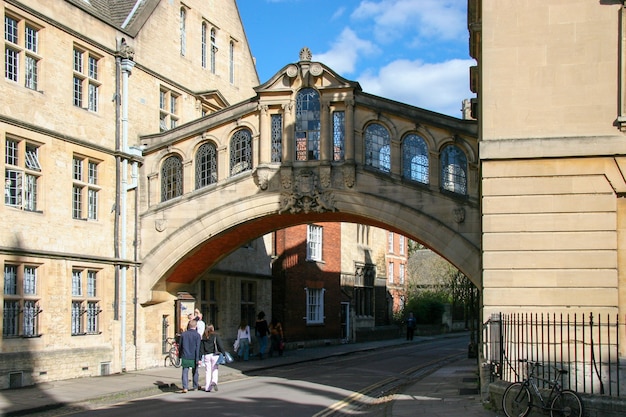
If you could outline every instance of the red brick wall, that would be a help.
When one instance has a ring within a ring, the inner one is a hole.
[[[340,279],[341,251],[341,234],[340,223],[313,223],[323,227],[322,238],[322,262],[306,261],[307,224],[305,224],[283,229],[275,232],[276,252],[277,257],[273,264],[273,287],[272,292],[273,304],[272,315],[282,320],[286,339],[291,342],[340,338],[340,304],[341,300]],[[306,312],[306,287],[315,288],[324,288],[324,323],[317,325],[307,325],[305,320]]]

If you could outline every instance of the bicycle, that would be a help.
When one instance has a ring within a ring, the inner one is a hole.
[[[181,359],[179,355],[179,347],[178,343],[175,338],[170,337],[166,339],[166,342],[169,347],[168,352],[168,358],[171,365],[177,368],[181,367]]]
[[[502,399],[502,408],[507,417],[526,417],[530,412],[532,407],[540,408],[543,412],[549,410],[551,417],[582,417],[583,408],[581,400],[577,393],[568,389],[563,389],[557,378],[550,380],[538,377],[535,373],[536,368],[543,365],[539,362],[528,361],[525,359],[518,360],[528,364],[530,369],[526,378],[519,382],[515,382],[508,386],[504,392]],[[550,389],[549,395],[544,398],[537,384],[538,380],[547,382]],[[555,368],[559,379],[569,371],[557,368]],[[540,404],[533,404],[533,397],[539,398]]]

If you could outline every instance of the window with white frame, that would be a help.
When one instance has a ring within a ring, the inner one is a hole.
[[[406,254],[405,253],[405,237],[402,235],[400,235],[399,238],[399,253],[402,255]]]
[[[178,124],[179,119],[178,112],[179,114],[178,108],[179,94],[165,88],[160,88],[160,120],[159,127],[161,132],[175,128]]]
[[[305,288],[306,294],[306,324],[322,324],[324,321],[324,289]]]
[[[405,264],[401,263],[399,265],[399,280],[401,285],[405,284],[404,283],[405,277]]]
[[[41,166],[39,160],[39,146],[33,143],[23,140],[17,138],[7,137],[5,141],[5,205],[28,211],[37,211],[38,189],[38,183],[42,173]]]
[[[98,162],[85,157],[74,155],[73,160],[72,207],[72,218],[79,219],[98,220],[98,200],[100,188],[98,184]]]
[[[100,301],[98,298],[98,272],[94,270],[74,268],[72,271],[72,291],[71,314],[71,335],[99,334],[99,315],[102,311],[99,306]]]
[[[40,28],[32,23],[15,16],[5,15],[5,79],[15,82],[23,81],[25,87],[34,90],[38,90],[39,64],[42,58],[39,54],[39,38]]]
[[[17,263],[6,263],[4,266],[3,319],[3,337],[7,338],[16,337],[34,337],[39,336],[39,316],[42,310],[39,305],[38,288],[38,267],[34,265],[25,265]]]
[[[392,232],[388,232],[388,251],[389,253],[393,253],[394,251],[394,233]]]
[[[98,81],[99,77],[99,63],[100,57],[94,53],[83,48],[75,45],[73,51],[74,60],[73,63],[73,102],[74,106],[86,109],[94,112],[98,112],[99,90],[101,83]]]
[[[323,231],[323,227],[316,225],[307,225],[307,260],[316,261],[322,261],[322,253]]]
[[[394,262],[389,262],[387,271],[388,279],[389,283],[392,284],[394,283]]]

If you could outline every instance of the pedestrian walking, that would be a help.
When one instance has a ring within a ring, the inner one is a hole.
[[[249,354],[251,339],[251,334],[250,328],[246,321],[247,320],[242,320],[238,328],[237,333],[237,339],[236,337],[234,348],[237,353],[237,355],[245,361],[249,360]]]
[[[181,360],[182,372],[182,393],[188,393],[188,374],[190,368],[192,371],[192,390],[198,389],[198,366],[200,362],[200,352],[201,338],[196,329],[196,321],[192,319],[189,323],[189,329],[183,332],[180,336],[180,344],[179,348]]]
[[[284,337],[282,325],[280,321],[274,316],[271,321],[269,326],[270,338],[270,345],[269,356],[272,357],[274,352],[278,352],[279,357],[283,355],[284,341]]]
[[[217,333],[216,333],[213,325],[209,324],[206,328],[203,339],[202,338],[200,351],[202,355],[202,362],[205,368],[205,391],[210,392],[213,390],[218,391],[219,362],[218,362],[220,355],[226,352],[222,344],[221,339]]]
[[[268,339],[268,324],[265,318],[265,313],[262,311],[258,313],[256,322],[255,323],[255,335],[259,343],[259,351],[258,355],[260,360],[263,360],[263,355],[267,347]]]
[[[413,312],[410,312],[408,317],[406,321],[406,325],[407,329],[406,330],[406,340],[408,340],[412,341],[414,337],[414,333],[416,326],[416,319],[413,314]]]

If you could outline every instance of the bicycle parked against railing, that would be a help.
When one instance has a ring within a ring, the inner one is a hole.
[[[168,347],[168,358],[171,365],[177,368],[181,367],[181,359],[179,355],[179,347],[178,343],[175,338],[170,337],[170,338],[165,339]]]
[[[504,392],[502,399],[502,407],[505,413],[509,417],[524,417],[528,415],[532,407],[537,407],[544,411],[549,410],[552,417],[581,417],[583,410],[581,399],[576,392],[568,389],[563,389],[559,379],[569,371],[554,367],[558,375],[555,379],[546,379],[538,377],[535,373],[537,367],[544,366],[539,362],[528,361],[520,358],[520,362],[527,363],[529,368],[528,375],[525,379],[520,382],[515,382],[508,386]],[[543,381],[547,382],[550,388],[549,395],[544,398],[537,383],[539,381]],[[539,399],[540,404],[533,404],[533,397]]]

